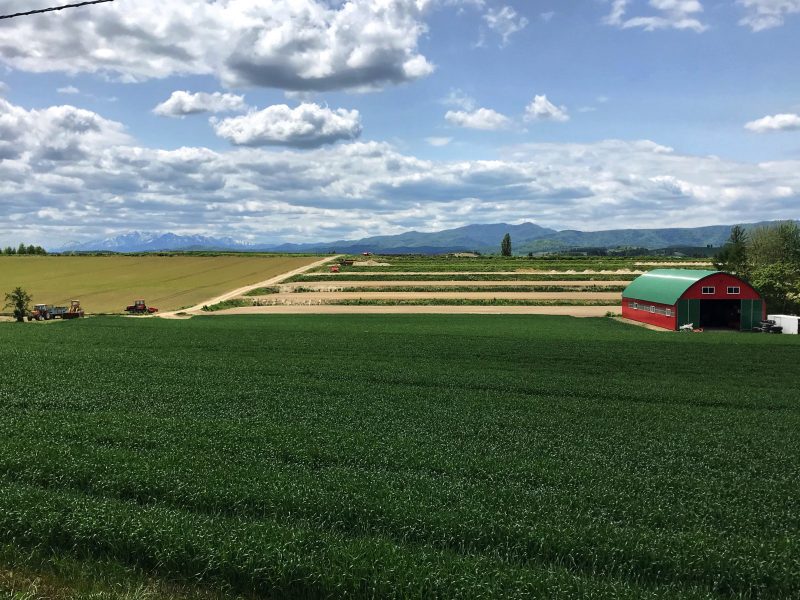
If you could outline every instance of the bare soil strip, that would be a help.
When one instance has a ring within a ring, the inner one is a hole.
[[[283,306],[260,306],[236,308],[215,312],[214,315],[275,314],[509,314],[554,315],[581,317],[603,317],[608,312],[618,313],[620,309],[619,305],[597,306],[358,306],[336,305],[285,305]]]
[[[330,256],[320,260],[263,281],[236,289],[186,309],[162,313],[156,315],[163,318],[180,318],[184,315],[178,315],[177,312],[184,313],[186,316],[201,313],[203,306],[215,304],[238,297],[256,288],[274,286],[289,278],[315,268],[319,268],[327,263],[340,258],[340,256]]]
[[[320,276],[329,276],[333,278],[340,277],[344,280],[348,275],[365,276],[369,276],[378,275],[382,276],[401,275],[489,275],[489,274],[506,276],[518,274],[545,275],[571,274],[592,275],[611,275],[615,274],[634,275],[641,274],[645,271],[639,270],[629,270],[625,269],[613,270],[584,270],[580,271],[572,270],[529,270],[521,269],[513,271],[348,271],[338,273],[324,272],[308,272],[307,275]]]
[[[349,292],[324,291],[320,292],[282,294],[272,294],[264,296],[256,296],[255,299],[282,304],[297,304],[326,302],[344,300],[425,300],[432,299],[477,300],[508,299],[519,300],[611,300],[616,301],[621,297],[619,292],[483,292],[383,292]]]
[[[341,288],[364,287],[371,287],[380,288],[387,287],[420,288],[420,292],[429,287],[487,287],[498,286],[509,287],[513,286],[536,287],[564,286],[579,287],[616,286],[628,286],[631,281],[606,281],[588,280],[566,281],[535,281],[517,280],[495,281],[470,281],[446,280],[441,281],[343,281],[339,283],[317,282],[296,282],[279,285],[282,291],[299,288],[312,289],[316,291],[342,291]]]

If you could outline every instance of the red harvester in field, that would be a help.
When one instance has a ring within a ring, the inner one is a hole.
[[[126,312],[133,314],[152,314],[158,312],[158,308],[152,307],[148,307],[145,302],[145,300],[135,300],[134,304],[126,307]]]

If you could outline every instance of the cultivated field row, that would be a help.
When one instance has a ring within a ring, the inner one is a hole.
[[[255,289],[244,295],[213,307],[212,310],[264,313],[283,311],[302,312],[320,312],[318,307],[347,307],[348,311],[359,312],[369,308],[371,312],[417,312],[424,308],[437,312],[472,311],[478,308],[491,308],[493,312],[537,312],[559,308],[558,314],[601,316],[609,312],[618,312],[622,290],[636,277],[647,269],[664,263],[638,263],[631,259],[586,258],[542,261],[514,258],[486,257],[471,258],[457,257],[384,256],[365,259],[345,257],[333,263],[318,266],[283,280],[277,285]]]

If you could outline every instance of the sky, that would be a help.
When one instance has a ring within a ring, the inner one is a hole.
[[[451,228],[473,223],[534,222],[548,227],[593,230],[636,227],[688,227],[800,217],[800,0],[119,0],[109,3],[0,21],[0,244],[35,243],[49,248],[137,231],[224,236],[257,243],[322,241]],[[52,6],[65,0],[0,0],[0,15]]]

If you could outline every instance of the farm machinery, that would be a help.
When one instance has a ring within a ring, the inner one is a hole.
[[[752,329],[753,332],[760,333],[768,333],[779,334],[783,332],[783,327],[776,324],[776,321],[772,319],[765,320],[761,320],[758,326],[754,326]]]
[[[147,307],[145,300],[135,300],[133,304],[126,307],[126,313],[140,315],[144,314],[153,314],[158,312],[158,308],[152,307]]]
[[[40,304],[35,305],[33,310],[27,315],[28,321],[40,321],[44,320],[46,321],[59,318],[64,320],[84,317],[84,313],[79,300],[72,300],[69,307]]]

